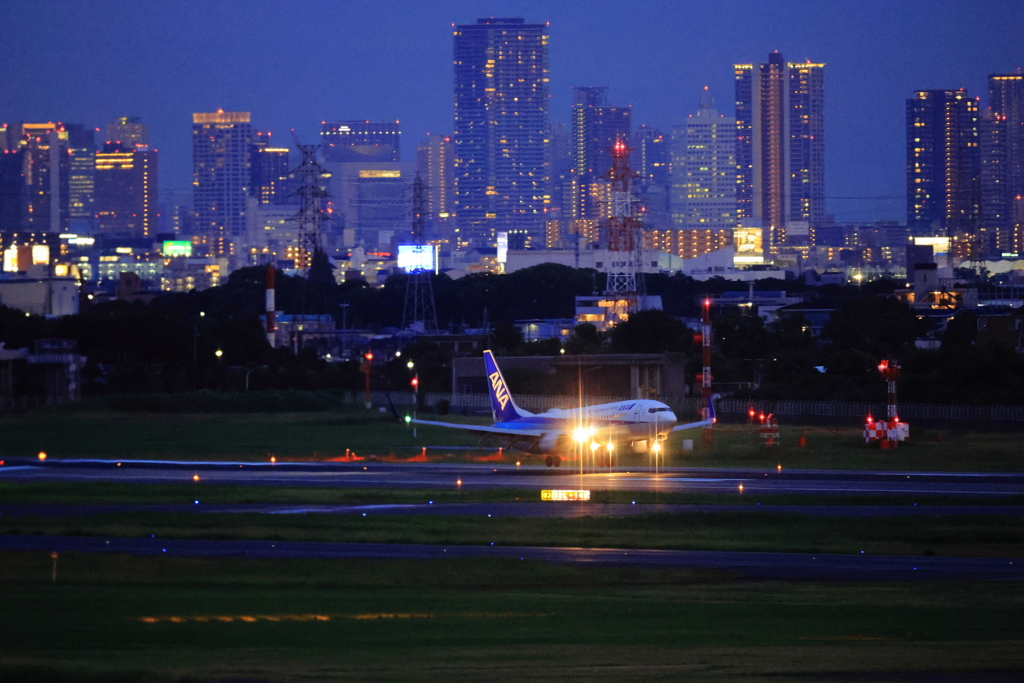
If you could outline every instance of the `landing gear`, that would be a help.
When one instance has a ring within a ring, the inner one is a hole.
[[[557,455],[553,456],[549,455],[545,457],[545,463],[546,467],[560,467],[561,463],[561,458]]]

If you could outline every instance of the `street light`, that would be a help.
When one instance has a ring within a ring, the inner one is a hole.
[[[365,393],[364,404],[366,409],[370,409],[372,407],[371,394],[371,376],[373,355],[372,351],[367,351],[364,356],[365,362],[363,368],[366,375],[365,380]]]
[[[252,372],[257,369],[262,369],[268,367],[265,365],[260,365],[262,366],[257,366],[247,371],[245,377],[245,391],[249,391],[249,377]]]
[[[418,374],[415,370],[415,366],[414,361],[410,360],[406,363],[406,367],[413,373],[410,383],[412,389],[414,401],[413,402],[413,418],[415,420],[418,406]],[[415,426],[413,429],[413,437],[416,438],[417,434],[417,430]]]

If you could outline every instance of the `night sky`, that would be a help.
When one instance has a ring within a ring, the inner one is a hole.
[[[191,112],[219,109],[252,111],[254,127],[274,132],[276,144],[290,144],[290,128],[306,142],[318,141],[320,121],[346,119],[402,120],[404,160],[412,160],[417,142],[429,131],[440,135],[452,130],[452,23],[470,23],[483,16],[522,16],[529,22],[550,21],[551,121],[568,123],[571,86],[609,86],[609,105],[633,105],[635,121],[668,130],[696,109],[701,86],[709,85],[721,112],[733,115],[732,63],[765,61],[769,51],[779,49],[787,60],[826,62],[826,134],[828,210],[841,222],[905,219],[904,107],[915,89],[964,88],[984,101],[987,75],[1024,67],[1024,0],[862,0],[857,2],[824,0],[633,0],[461,1],[230,0],[132,2],[33,0],[0,0],[0,122],[57,120],[101,127],[114,116],[138,115],[150,126],[152,144],[160,150],[161,189],[187,188],[191,182]]]

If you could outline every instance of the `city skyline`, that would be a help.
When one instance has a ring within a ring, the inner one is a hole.
[[[1016,2],[994,2],[978,7],[964,3],[861,3],[855,8],[780,1],[767,13],[759,3],[734,1],[707,6],[660,2],[639,3],[625,12],[614,3],[452,2],[423,7],[410,1],[365,4],[306,2],[283,14],[271,3],[245,3],[223,2],[201,10],[185,2],[118,10],[119,22],[108,22],[110,3],[100,2],[37,6],[5,2],[0,53],[9,74],[0,106],[1,121],[63,121],[98,126],[118,116],[140,116],[151,128],[152,146],[161,152],[161,191],[188,187],[191,177],[190,114],[201,111],[252,111],[254,128],[272,131],[284,143],[293,127],[306,144],[317,141],[322,120],[401,120],[407,158],[427,132],[443,136],[452,133],[452,26],[488,16],[518,16],[529,22],[550,22],[551,120],[566,123],[574,85],[609,86],[617,104],[633,106],[634,125],[647,124],[665,131],[684,121],[704,85],[709,85],[722,113],[731,116],[732,64],[759,61],[776,48],[794,62],[811,58],[829,65],[827,89],[826,211],[842,222],[904,219],[904,105],[916,90],[963,88],[985,101],[987,76],[1024,67],[1024,46],[1014,39],[1024,25]],[[293,48],[313,27],[337,26],[330,40],[315,39],[313,48]]]

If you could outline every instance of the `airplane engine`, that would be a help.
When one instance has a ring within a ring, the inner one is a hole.
[[[639,454],[648,453],[648,446],[649,442],[646,440],[638,440],[634,441],[630,444],[632,451]]]
[[[570,452],[572,448],[572,442],[570,436],[564,433],[551,433],[543,436],[536,445],[536,452],[540,454],[566,454]]]

